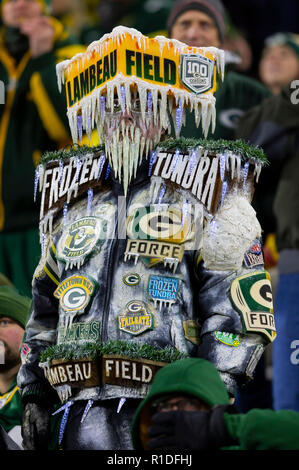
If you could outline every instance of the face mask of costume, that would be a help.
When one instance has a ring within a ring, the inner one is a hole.
[[[68,107],[68,117],[74,143],[81,139],[84,129],[90,137],[93,129],[97,128],[100,142],[105,144],[105,151],[114,174],[123,185],[125,194],[141,163],[158,144],[163,134],[171,130],[171,119],[177,138],[184,123],[186,107],[194,111],[196,125],[202,124],[203,135],[207,135],[210,125],[215,128],[215,99],[213,95],[216,89],[216,80],[217,70],[224,74],[224,52],[214,48],[197,48],[160,36],[148,39],[136,30],[119,26],[99,40],[91,44],[85,54],[79,54],[69,61],[65,61],[57,65],[58,85],[60,89],[65,82]]]

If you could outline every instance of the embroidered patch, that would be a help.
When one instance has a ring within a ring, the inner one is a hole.
[[[193,320],[185,320],[187,321],[183,321],[183,323],[184,333],[187,340],[196,345],[199,345],[199,328],[195,321]]]
[[[84,322],[73,323],[66,331],[64,326],[60,326],[58,330],[58,344],[71,342],[78,341],[82,341],[97,342],[100,337],[100,322],[96,321],[91,322]]]
[[[203,93],[209,90],[213,87],[214,77],[214,62],[206,57],[199,54],[182,54],[180,62],[180,79],[183,84],[190,90],[194,93],[198,94]]]
[[[158,263],[163,262],[165,266],[169,266],[175,272],[179,263],[183,259],[184,250],[183,246],[177,244],[158,241],[152,241],[136,240],[128,239],[124,257],[125,262],[134,256],[135,266],[137,263],[140,256],[145,264],[150,267]]]
[[[85,309],[89,303],[96,290],[97,286],[97,282],[93,279],[78,275],[66,278],[63,282],[61,282],[55,291],[54,296],[59,299],[59,303],[61,308],[64,312],[71,312],[82,313]]]
[[[138,335],[154,328],[154,319],[152,314],[148,313],[146,305],[144,302],[137,300],[133,300],[126,305],[125,314],[118,316],[119,329],[133,335]]]
[[[92,253],[96,246],[98,246],[102,243],[106,237],[107,221],[102,218],[89,216],[91,217],[84,217],[68,225],[64,231],[63,234],[58,243],[57,250],[57,258],[66,264],[66,269],[76,266],[79,268]]]
[[[217,340],[226,345],[230,346],[237,347],[240,345],[241,339],[239,334],[235,334],[226,332],[219,331],[215,331],[215,336]]]
[[[123,281],[126,285],[131,286],[135,286],[139,284],[141,279],[139,274],[135,273],[131,273],[124,276],[123,277]]]
[[[177,299],[178,294],[179,282],[178,278],[162,276],[152,275],[149,277],[147,290],[149,295],[152,299],[156,307],[159,306],[160,310],[164,305],[168,307],[175,303]]]
[[[244,262],[247,267],[250,268],[258,266],[263,266],[264,262],[261,244],[259,240],[257,238],[252,244],[247,252],[245,253],[244,258]]]
[[[257,272],[236,278],[232,283],[230,292],[233,305],[239,312],[243,321],[244,327],[246,332],[254,332],[262,334],[266,336],[268,340],[273,341],[276,335],[273,310],[272,290],[271,286],[269,273],[265,271],[257,271]]]

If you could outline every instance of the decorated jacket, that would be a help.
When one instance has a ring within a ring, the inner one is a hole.
[[[125,196],[122,187],[110,171],[104,152],[87,150],[79,155],[55,154],[41,169],[40,177],[41,201],[41,238],[43,253],[33,281],[33,309],[26,328],[26,350],[18,380],[23,398],[50,396],[54,387],[63,402],[71,396],[75,399],[141,398],[145,396],[157,369],[172,361],[189,356],[203,357],[214,363],[232,395],[238,386],[250,377],[267,343],[276,337],[269,274],[264,270],[262,252],[259,240],[261,229],[249,201],[255,180],[263,164],[254,153],[241,155],[243,147],[239,144],[224,153],[225,141],[217,143],[202,141],[199,146],[183,140],[179,143],[163,144],[140,167]]]
[[[5,47],[2,29],[0,37],[0,81],[5,85],[1,89],[0,126],[0,179],[1,183],[0,202],[0,231],[9,232],[31,228],[38,225],[38,211],[32,197],[32,184],[35,168],[42,154],[48,150],[54,150],[70,142],[70,136],[65,109],[66,104],[65,95],[58,92],[55,67],[57,61],[70,58],[73,54],[84,51],[64,28],[62,24],[54,18],[51,19],[54,30],[54,43],[53,50],[36,58],[32,58],[28,50],[18,64]]]

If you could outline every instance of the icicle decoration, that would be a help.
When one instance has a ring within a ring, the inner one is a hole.
[[[163,198],[165,194],[166,190],[166,186],[163,184],[160,190],[159,198],[158,200],[158,204],[160,207]]]
[[[64,164],[62,159],[60,160],[59,161],[59,184],[61,184],[62,179],[64,171]]]
[[[89,399],[87,403],[82,416],[80,421],[81,425],[84,421],[86,417],[94,402],[94,400],[90,399]]]
[[[120,413],[121,409],[126,401],[126,398],[125,397],[121,397],[118,405],[117,412],[118,413]]]
[[[76,167],[75,182],[79,181],[78,180],[79,175],[81,168],[82,164],[82,160],[81,160],[80,156],[77,156],[76,161]]]
[[[91,188],[89,189],[88,190],[88,195],[87,210],[87,214],[90,215],[91,213],[93,198],[93,189]]]
[[[226,166],[226,154],[224,153],[217,158],[219,158],[220,174],[221,180],[223,183],[225,174]]]
[[[147,108],[148,118],[151,119],[153,110],[153,97],[151,92],[149,91],[148,90],[147,99]]]
[[[46,235],[45,233],[41,233],[41,252],[43,257],[45,253]]]
[[[64,406],[60,408],[51,415],[55,415],[62,411],[64,411],[64,413],[61,422],[59,432],[59,445],[61,444],[63,437],[65,429],[67,422],[70,409],[74,402],[72,399],[71,401],[67,402]]]
[[[248,175],[249,167],[249,162],[245,162],[243,170],[243,190],[245,190],[246,186],[247,179]]]
[[[157,157],[157,150],[153,151],[150,158],[149,167],[148,176],[151,176],[153,165],[155,164]]]
[[[126,106],[126,93],[125,88],[123,85],[120,87],[121,103],[122,112],[125,112]]]
[[[68,204],[66,201],[63,206],[63,224],[66,225],[67,221],[68,208]]]
[[[80,113],[77,117],[78,136],[80,141],[81,143],[82,141],[83,131],[82,120],[82,116]]]
[[[178,149],[176,149],[171,166],[171,171],[173,172],[175,170],[178,163],[180,154],[180,150]]]
[[[106,159],[105,154],[102,154],[100,158],[99,167],[99,169],[97,177],[97,181],[99,180],[102,173],[102,172],[105,162]]]
[[[188,166],[188,174],[191,174],[194,169],[196,166],[198,161],[198,157],[197,150],[194,148],[192,151],[191,155],[189,159]]]
[[[110,165],[108,162],[108,164],[105,176],[105,179],[106,181],[110,173]]]
[[[105,118],[106,104],[106,97],[102,95],[101,97],[100,95],[100,112],[101,122],[103,123]]]
[[[183,225],[189,213],[189,210],[190,206],[188,200],[186,200],[185,202],[184,200],[183,207],[183,211],[182,211],[183,213],[181,225]]]
[[[182,101],[183,100],[179,99],[179,103],[177,108],[176,111],[176,138],[178,138],[180,134],[182,126],[183,120],[183,108]]]
[[[40,176],[40,170],[38,165],[36,169],[35,168],[34,185],[34,203],[36,200],[37,189],[38,185]]]
[[[221,200],[221,206],[223,205],[227,190],[228,185],[227,181],[224,181],[222,185]]]

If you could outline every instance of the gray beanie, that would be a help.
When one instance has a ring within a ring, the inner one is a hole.
[[[226,30],[225,17],[225,10],[223,5],[220,0],[179,0],[174,3],[174,6],[170,12],[167,23],[167,28],[169,35],[172,28],[177,18],[185,12],[189,10],[199,10],[203,12],[209,16],[213,19],[218,30],[219,34],[220,41],[223,42],[225,35]]]

